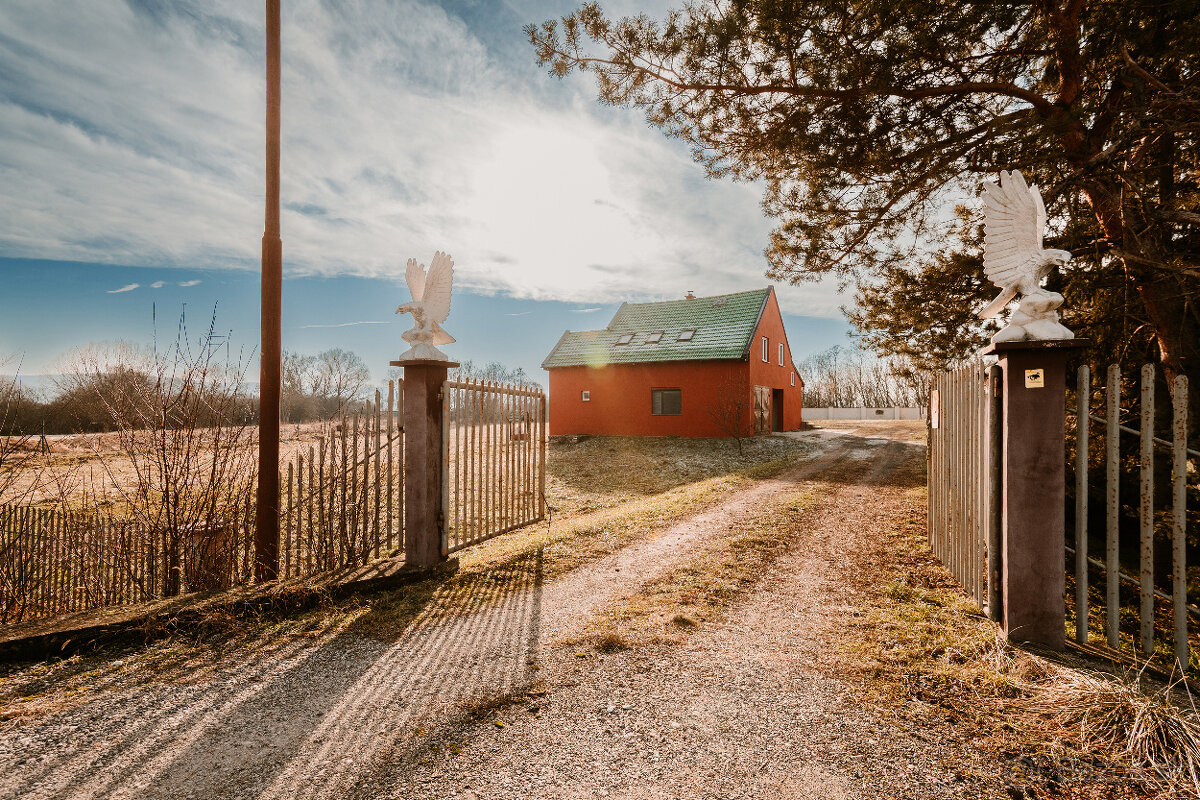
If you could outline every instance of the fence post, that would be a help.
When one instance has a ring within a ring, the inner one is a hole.
[[[405,563],[410,566],[423,567],[433,566],[444,560],[442,544],[442,529],[444,518],[442,482],[443,478],[443,388],[449,368],[459,366],[453,362],[421,359],[389,362],[404,369],[404,389],[403,396],[405,529],[404,536]]]
[[[1065,481],[1064,477],[1066,361],[1071,349],[1088,346],[1085,340],[1009,341],[993,344],[984,349],[983,354],[996,354],[1002,375],[1002,494],[1001,498],[1003,630],[1010,640],[1036,642],[1061,651],[1065,646],[1064,561]]]

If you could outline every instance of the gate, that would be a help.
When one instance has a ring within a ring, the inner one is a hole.
[[[993,619],[999,619],[1000,505],[999,368],[978,363],[935,377],[930,406],[928,505],[928,531],[931,549],[980,607]]]
[[[538,387],[507,385],[487,382],[448,380],[443,387],[443,502],[443,552],[449,553],[545,518],[547,405],[545,393]]]

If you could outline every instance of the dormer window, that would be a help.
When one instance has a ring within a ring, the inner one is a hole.
[[[630,343],[634,337],[634,333],[625,333],[620,336],[614,344],[621,345],[626,345]]]
[[[685,329],[679,333],[677,341],[691,341],[695,333],[695,329]]]
[[[646,339],[646,343],[649,344],[659,343],[662,337],[663,333],[661,332],[654,332],[649,334]]]

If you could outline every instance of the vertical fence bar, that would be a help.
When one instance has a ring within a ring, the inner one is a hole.
[[[374,499],[373,528],[373,555],[379,558],[382,548],[381,523],[382,504],[381,499],[381,463],[382,448],[381,435],[382,431],[381,418],[381,394],[378,388],[375,392],[374,405],[374,445],[373,449],[374,469],[374,485],[373,489]]]
[[[1086,364],[1078,367],[1077,382],[1076,488],[1075,519],[1076,641],[1082,644],[1087,643],[1089,614],[1088,593],[1088,457],[1090,422],[1090,369]]]
[[[287,493],[284,518],[283,545],[283,574],[285,578],[292,574],[292,553],[295,543],[295,527],[293,523],[294,499],[293,489],[294,473],[294,465],[289,462],[286,481]]]
[[[386,543],[389,554],[393,549],[394,545],[393,530],[394,487],[394,453],[393,449],[394,429],[394,416],[395,408],[394,399],[395,382],[389,379],[388,385],[386,441],[386,458],[387,462],[386,479],[386,527],[387,535]]]
[[[1187,668],[1189,661],[1189,647],[1187,635],[1186,497],[1187,447],[1188,378],[1180,374],[1173,382],[1172,401],[1173,415],[1172,471],[1172,584],[1175,659],[1182,671]]]
[[[1108,367],[1106,396],[1106,537],[1105,575],[1106,585],[1106,636],[1109,646],[1119,648],[1119,589],[1120,571],[1119,548],[1119,471],[1120,437],[1119,418],[1120,410],[1121,377],[1119,365],[1113,364]]]
[[[1155,400],[1154,391],[1155,369],[1151,363],[1143,366],[1141,373],[1140,487],[1139,510],[1140,532],[1140,550],[1139,567],[1141,600],[1140,607],[1140,645],[1143,653],[1150,654],[1154,651],[1153,518],[1154,497],[1153,451],[1154,411]]]
[[[440,530],[440,552],[443,557],[448,554],[448,531],[449,521],[447,517],[449,506],[449,469],[450,447],[450,428],[451,420],[450,411],[449,384],[444,381],[441,388],[442,398],[442,451],[440,485],[441,489],[441,509],[439,513],[438,526]]]
[[[371,525],[372,513],[370,479],[371,473],[371,414],[368,410],[362,430],[362,473],[360,498],[359,502],[361,522],[361,564],[367,564],[373,557],[374,553],[371,538]]]
[[[988,607],[989,618],[998,623],[1002,618],[1002,579],[1001,540],[1002,532],[1001,509],[1002,435],[1001,419],[1003,399],[999,390],[1002,384],[999,365],[993,365],[988,370],[987,403],[989,411],[988,440],[989,489],[988,494]]]

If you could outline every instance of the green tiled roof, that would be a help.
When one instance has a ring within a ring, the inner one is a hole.
[[[770,292],[770,287],[759,290],[686,300],[621,305],[606,329],[594,331],[565,332],[541,366],[546,369],[571,366],[600,366],[608,364],[744,358]],[[690,341],[679,341],[679,334],[686,330],[695,330]],[[617,344],[624,333],[634,335],[628,344]],[[648,338],[655,333],[663,334],[657,343],[648,342]]]

